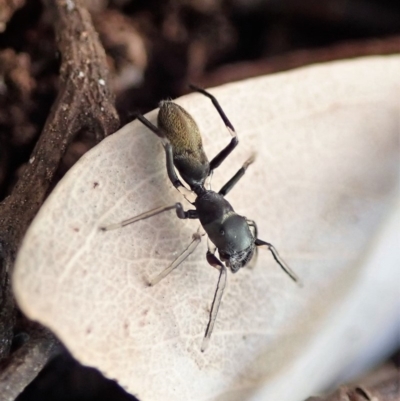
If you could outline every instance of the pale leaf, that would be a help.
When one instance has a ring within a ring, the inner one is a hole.
[[[228,284],[209,347],[203,354],[200,350],[218,274],[205,260],[206,244],[204,240],[187,262],[154,287],[147,287],[146,281],[164,269],[190,242],[198,222],[179,220],[172,211],[118,230],[103,232],[98,227],[114,223],[156,207],[180,201],[190,207],[167,179],[163,149],[159,139],[138,121],[127,125],[85,155],[55,188],[29,229],[18,256],[14,277],[14,291],[20,307],[29,317],[51,328],[82,363],[96,367],[144,401],[199,400],[301,400],[331,383],[372,347],[388,352],[393,343],[375,343],[385,335],[390,336],[399,320],[399,256],[394,217],[398,228],[399,128],[400,56],[389,56],[330,63],[226,85],[212,90],[239,133],[240,145],[214,174],[212,185],[217,191],[254,151],[258,158],[227,198],[238,213],[257,221],[260,238],[273,244],[304,283],[303,289],[295,285],[276,264],[268,251],[261,251],[256,267],[228,275]],[[206,152],[211,158],[230,141],[230,136],[209,100],[200,94],[191,94],[176,101],[192,114],[202,130]],[[155,123],[156,110],[148,116]]]

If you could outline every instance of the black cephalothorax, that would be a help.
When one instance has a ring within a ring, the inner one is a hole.
[[[220,271],[219,278],[213,301],[209,319],[202,345],[201,350],[205,350],[210,339],[226,283],[226,266],[234,273],[250,262],[260,246],[270,250],[275,260],[280,266],[294,281],[298,282],[298,278],[280,257],[273,245],[257,238],[257,227],[255,222],[237,214],[225,196],[236,184],[244,174],[248,166],[254,161],[254,157],[249,158],[232,178],[221,188],[219,192],[215,192],[205,187],[206,180],[212,173],[219,166],[238,144],[237,134],[215,97],[203,89],[191,85],[192,89],[208,97],[212,102],[225,124],[232,137],[230,143],[209,162],[204,151],[200,131],[195,121],[182,107],[171,101],[161,101],[158,116],[157,127],[142,115],[137,115],[138,119],[161,139],[165,150],[167,173],[172,184],[186,197],[191,192],[197,196],[193,203],[194,209],[184,210],[181,203],[157,208],[144,213],[128,220],[102,228],[104,230],[119,228],[150,217],[168,210],[175,209],[179,219],[198,219],[209,239],[206,258],[209,264]],[[184,261],[194,250],[200,242],[202,233],[200,228],[193,236],[193,241],[178,257],[175,261],[157,276],[150,281],[150,285],[154,285],[167,275]],[[190,186],[190,191],[183,185],[174,169],[179,171],[180,176]],[[219,258],[214,254],[218,250]]]

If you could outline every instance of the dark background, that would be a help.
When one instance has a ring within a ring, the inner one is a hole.
[[[146,112],[155,108],[161,99],[177,97],[187,92],[188,81],[206,87],[317,62],[373,54],[400,52],[400,2],[396,0],[268,0],[191,0],[86,0],[107,55],[114,82],[117,109],[122,123],[129,121],[134,111]],[[57,94],[60,59],[51,24],[51,17],[39,0],[27,0],[23,6],[14,13],[4,32],[0,34],[0,75],[13,75],[13,82],[7,82],[7,92],[0,79],[0,201],[10,193],[19,176],[21,169],[27,162]],[[133,400],[116,383],[106,380],[95,370],[81,366],[63,349],[17,399],[21,401],[44,400]],[[94,144],[83,131],[70,146],[59,168],[58,179]]]

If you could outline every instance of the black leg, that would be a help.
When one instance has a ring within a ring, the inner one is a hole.
[[[254,162],[255,158],[255,155],[252,155],[243,165],[231,179],[223,186],[219,192],[220,195],[224,196],[228,193],[230,192],[230,191],[244,175],[249,165]]]
[[[167,173],[170,180],[174,187],[178,189],[178,191],[180,187],[186,188],[179,179],[176,173],[174,165],[173,156],[173,151],[172,146],[168,140],[165,144],[163,143],[166,155],[166,163]]]
[[[166,158],[166,163],[167,173],[170,180],[174,187],[178,189],[182,188],[182,193],[185,197],[189,195],[190,191],[185,187],[179,179],[176,173],[174,165],[173,156],[173,150],[171,144],[162,131],[148,120],[141,114],[137,114],[137,118],[148,128],[158,136],[162,141],[165,150]]]
[[[234,132],[235,131],[233,126],[225,114],[222,108],[216,98],[211,94],[205,90],[192,84],[189,84],[189,87],[193,90],[203,94],[211,100],[225,124],[230,130]]]
[[[213,104],[223,121],[232,137],[231,142],[211,160],[210,165],[210,171],[215,169],[220,166],[220,165],[233,150],[238,144],[238,140],[236,132],[233,126],[227,117],[219,103],[215,97],[205,90],[194,85],[190,84],[189,87],[194,90],[206,96],[211,100]]]
[[[208,240],[207,260],[210,265],[218,269],[220,273],[211,308],[209,319],[201,347],[201,351],[204,352],[208,346],[221,302],[225,286],[226,286],[226,275],[227,277],[226,267],[222,263],[215,255],[216,247]]]
[[[138,120],[142,122],[142,123],[159,137],[162,139],[166,139],[166,137],[164,133],[156,126],[153,124],[141,114],[137,113],[135,116]]]
[[[129,219],[127,219],[121,222],[109,225],[110,226],[103,226],[99,228],[103,231],[107,231],[120,228],[136,222],[142,220],[146,219],[169,210],[175,209],[178,218],[183,219],[197,219],[198,215],[197,210],[192,210],[184,211],[181,203],[178,202],[173,205],[159,207],[143,213],[139,215]]]
[[[300,279],[297,276],[284,261],[279,255],[277,251],[273,245],[262,240],[258,239],[255,240],[255,245],[258,247],[263,247],[263,246],[267,247],[270,251],[272,253],[273,257],[280,267],[288,274],[291,279],[301,285]]]

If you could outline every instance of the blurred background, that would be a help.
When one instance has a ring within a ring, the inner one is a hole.
[[[394,0],[193,0],[84,0],[84,4],[90,10],[94,25],[106,51],[121,125],[131,120],[133,111],[145,113],[157,107],[159,101],[166,98],[176,98],[187,92],[189,82],[205,87],[217,86],[225,83],[276,72],[319,62],[370,55],[400,52],[400,1]],[[0,201],[9,194],[28,160],[58,92],[60,57],[55,40],[50,13],[40,0],[0,0]],[[45,400],[134,400],[114,383],[106,380],[95,370],[82,367],[65,350],[41,372],[36,380],[18,397],[18,401]],[[58,179],[95,143],[83,131],[69,147],[59,169]]]

